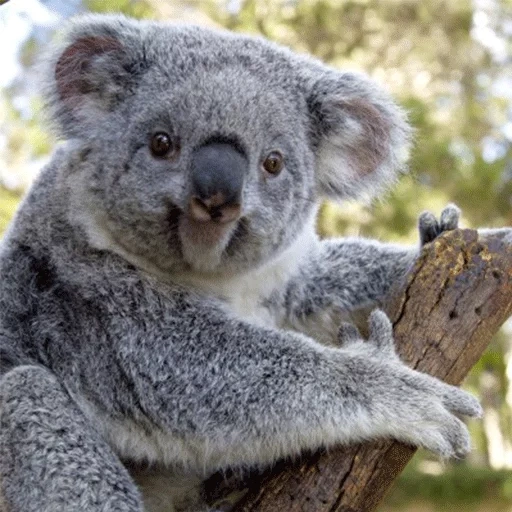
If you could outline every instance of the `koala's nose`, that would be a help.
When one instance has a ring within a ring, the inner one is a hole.
[[[189,211],[192,218],[201,221],[214,220],[221,223],[229,222],[237,219],[240,216],[243,184],[248,165],[245,156],[230,143],[210,143],[199,148],[193,153],[192,162],[191,197],[189,203]]]

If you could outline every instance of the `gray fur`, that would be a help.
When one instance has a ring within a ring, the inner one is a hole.
[[[318,203],[325,194],[338,199],[374,193],[393,181],[402,168],[409,130],[402,112],[378,86],[363,76],[339,72],[260,39],[192,27],[133,21],[120,17],[84,17],[73,22],[47,58],[45,89],[52,120],[66,141],[28,193],[4,241],[0,262],[0,481],[8,512],[142,511],[139,492],[122,465],[123,461],[141,485],[148,510],[200,510],[196,496],[183,494],[148,496],[167,473],[192,483],[224,468],[261,466],[308,449],[390,436],[434,451],[444,457],[464,455],[470,448],[466,426],[453,414],[480,415],[478,401],[462,391],[404,366],[393,351],[390,323],[382,312],[371,315],[369,344],[351,329],[349,343],[337,344],[341,319],[358,308],[378,306],[406,273],[418,251],[361,239],[318,241],[313,228]],[[191,158],[196,149],[212,141],[228,142],[246,157],[241,218],[227,226],[194,224],[187,215]],[[176,158],[154,158],[148,148],[153,132],[162,130],[179,139],[180,152]],[[261,161],[276,148],[285,155],[285,169],[277,176],[262,175]],[[457,227],[451,219],[444,228]]]

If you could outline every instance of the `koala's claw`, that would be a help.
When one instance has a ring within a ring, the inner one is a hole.
[[[403,397],[404,404],[413,405],[412,410],[408,408],[410,412],[402,412],[401,417],[413,417],[417,414],[414,420],[406,426],[405,436],[412,443],[430,450],[445,458],[455,457],[460,458],[466,455],[471,449],[470,437],[466,425],[456,416],[461,415],[472,417],[482,416],[482,409],[476,398],[455,386],[449,385],[431,376],[412,371],[407,375],[402,376],[402,381],[409,390]]]
[[[417,433],[419,436],[418,445],[434,452],[444,458],[462,458],[468,454],[471,450],[471,439],[466,425],[458,418],[445,410],[439,411],[431,411],[432,426],[427,424],[424,430]]]
[[[481,417],[483,414],[483,410],[480,404],[476,398],[457,387],[443,384],[445,391],[443,394],[443,404],[447,409],[456,414],[477,418]]]
[[[462,458],[468,454],[471,450],[471,442],[469,433],[464,423],[459,419],[448,414],[444,423],[440,430],[440,433],[444,441],[444,447],[441,443],[438,447],[438,453],[444,458]]]
[[[397,357],[394,344],[393,331],[393,326],[387,315],[383,311],[376,309],[370,315],[368,320],[369,328],[369,338],[365,343],[357,327],[350,323],[342,323],[339,329],[338,337],[342,346],[346,348],[355,344],[366,344],[374,352],[378,352],[387,356]]]
[[[483,410],[479,402],[475,397],[458,387],[446,383],[434,377],[424,374],[419,374],[422,381],[421,385],[412,383],[413,378],[407,382],[418,389],[423,388],[434,394],[441,399],[442,405],[449,411],[454,414],[477,418],[483,416]]]
[[[438,223],[436,217],[430,212],[427,211],[420,214],[418,221],[418,226],[420,237],[420,245],[422,246],[430,242],[436,238],[438,234]]]
[[[458,225],[460,219],[461,211],[454,203],[449,203],[443,210],[440,217],[440,228],[441,232],[457,229]]]
[[[381,310],[376,309],[370,314],[369,321],[369,326],[370,334],[369,341],[380,350],[390,355],[396,356],[393,334],[393,327],[391,322],[387,315]]]
[[[448,204],[442,211],[439,222],[431,212],[423,212],[419,217],[418,226],[420,237],[420,245],[422,246],[432,241],[443,232],[457,229],[461,212],[459,208],[454,204]]]

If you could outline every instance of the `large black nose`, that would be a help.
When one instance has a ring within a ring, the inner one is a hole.
[[[248,165],[246,157],[232,144],[216,142],[202,146],[195,151],[192,158],[191,196],[189,205],[190,215],[197,220],[203,221],[214,220],[221,222],[228,222],[234,220],[240,215],[243,184]]]

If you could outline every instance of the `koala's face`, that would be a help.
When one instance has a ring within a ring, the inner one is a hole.
[[[107,212],[108,228],[124,246],[150,259],[162,269],[174,266],[177,260],[182,260],[196,270],[224,270],[255,265],[288,244],[303,228],[315,207],[314,160],[309,141],[305,102],[280,85],[275,76],[279,71],[279,64],[270,63],[263,73],[256,74],[230,63],[210,68],[200,64],[170,82],[167,74],[180,65],[170,55],[167,61],[149,70],[119,116],[119,121],[126,124],[121,130],[111,120],[105,123],[105,132],[98,142],[104,163],[100,176],[99,195]],[[201,59],[197,49],[182,56],[187,60]]]
[[[407,138],[407,128],[399,109],[370,82],[354,74],[341,74],[261,40],[190,27],[135,22],[120,18],[92,17],[78,22],[69,30],[67,42],[56,54],[51,66],[54,71],[48,96],[55,115],[66,135],[79,139],[88,150],[83,152],[81,193],[90,196],[91,212],[118,245],[166,272],[185,267],[202,272],[233,272],[257,266],[282,251],[310,225],[321,194],[343,197],[374,189],[376,184],[393,177],[399,153]]]

